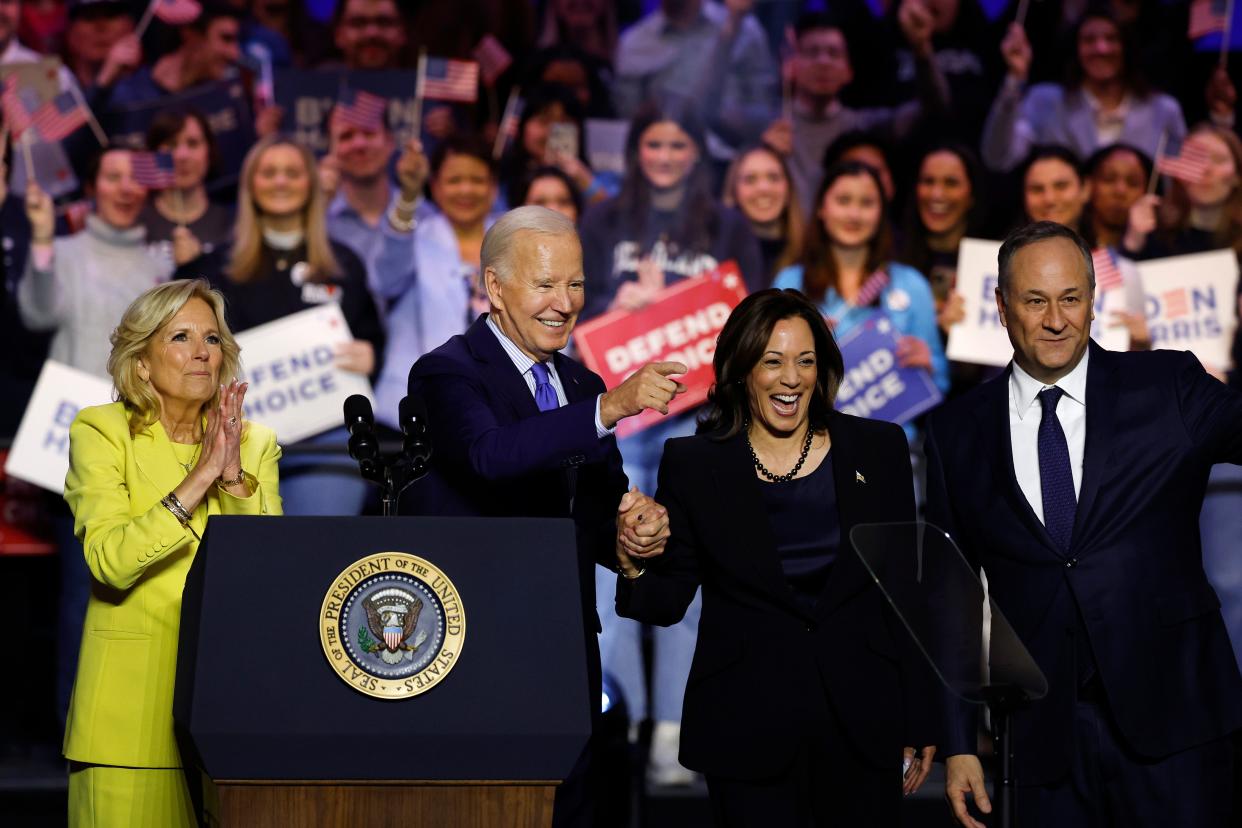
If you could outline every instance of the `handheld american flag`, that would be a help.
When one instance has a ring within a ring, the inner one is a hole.
[[[1115,260],[1113,255],[1108,248],[1103,247],[1093,250],[1092,257],[1097,289],[1102,293],[1122,286],[1123,282],[1123,275]]]
[[[14,137],[20,136],[27,129],[31,126],[31,113],[25,102],[20,95],[20,84],[17,76],[14,72],[5,79],[3,89],[0,93],[0,102],[8,128]]]
[[[1227,21],[1228,5],[1227,0],[1193,0],[1190,7],[1188,34],[1188,38],[1195,39],[1213,32],[1224,32],[1227,27]]]
[[[472,56],[478,61],[485,85],[493,86],[498,78],[512,65],[513,59],[501,43],[492,34],[485,34],[481,39],[472,52]]]
[[[387,106],[387,99],[365,91],[344,89],[338,99],[337,111],[341,119],[346,123],[364,130],[378,130],[382,125]]]
[[[171,187],[175,182],[174,163],[171,154],[164,152],[131,152],[131,162],[134,179],[141,185],[150,189],[165,189]]]
[[[425,75],[423,81],[423,94],[426,99],[468,103],[473,103],[477,101],[479,77],[479,64],[472,61],[464,61],[440,58],[428,58],[425,63]]]
[[[1207,175],[1210,158],[1207,151],[1196,143],[1190,142],[1184,142],[1178,155],[1161,154],[1156,161],[1156,168],[1162,173],[1187,183],[1198,183]]]
[[[197,19],[201,12],[201,5],[195,0],[153,0],[154,6],[151,13],[165,23],[174,26],[186,25]]]
[[[70,92],[62,92],[36,109],[31,117],[31,123],[41,137],[46,141],[60,141],[87,123],[87,113]]]

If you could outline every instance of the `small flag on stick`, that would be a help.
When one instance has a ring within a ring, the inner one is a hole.
[[[387,106],[387,99],[365,91],[344,89],[338,99],[337,112],[344,122],[360,129],[369,130],[377,130],[382,127]]]
[[[440,58],[426,58],[422,95],[425,99],[467,103],[477,102],[479,77],[479,64],[475,62]]]
[[[1122,286],[1124,280],[1122,273],[1109,249],[1105,247],[1093,249],[1092,257],[1097,289],[1102,293]]]
[[[31,126],[32,117],[29,109],[20,94],[20,85],[16,73],[12,73],[5,79],[3,89],[0,93],[0,101],[8,129],[16,139],[27,129]]]
[[[1206,150],[1194,142],[1184,142],[1178,155],[1161,155],[1157,157],[1156,167],[1161,173],[1187,183],[1198,183],[1207,175],[1210,159]]]
[[[1193,0],[1190,7],[1188,35],[1192,40],[1214,32],[1224,32],[1227,27],[1228,19],[1228,0]]]
[[[173,158],[169,153],[140,151],[131,153],[131,162],[134,179],[143,186],[150,189],[165,189],[173,186],[175,182],[175,174]]]
[[[497,135],[493,149],[493,157],[498,160],[502,157],[508,143],[516,139],[523,105],[520,95],[520,89],[516,86],[510,91],[502,118],[499,125]]]
[[[485,34],[473,50],[472,55],[478,63],[485,86],[493,86],[498,78],[512,65],[513,61],[512,57],[500,42],[492,34]]]
[[[31,123],[41,137],[46,141],[57,141],[62,140],[88,122],[87,114],[73,94],[69,92],[62,92],[35,110],[31,118]]]

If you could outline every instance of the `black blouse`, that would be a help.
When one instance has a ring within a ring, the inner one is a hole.
[[[787,582],[804,608],[812,611],[827,581],[841,543],[841,526],[838,513],[832,465],[832,454],[830,450],[819,466],[808,475],[785,482],[761,482],[761,488],[775,538],[781,568]]]

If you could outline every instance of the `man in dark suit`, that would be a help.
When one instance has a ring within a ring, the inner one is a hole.
[[[1215,595],[1203,571],[1198,520],[1210,467],[1218,462],[1242,463],[1242,396],[1207,375],[1193,355],[1184,352],[1112,353],[1089,340],[1095,284],[1090,251],[1077,233],[1053,222],[1040,222],[1012,234],[1000,248],[997,305],[1015,351],[1009,371],[934,413],[928,429],[929,519],[949,532],[970,560],[985,570],[992,596],[1049,680],[1049,693],[1014,718],[1020,822],[1027,826],[1152,826],[1228,824],[1232,779],[1228,735],[1242,724],[1242,683]],[[983,811],[991,811],[975,749],[977,717],[961,706],[949,718],[946,793],[961,824],[982,828],[965,810],[968,792]]]
[[[602,689],[597,634],[600,628],[594,605],[596,562],[615,571],[621,550],[640,558],[659,554],[668,536],[666,512],[638,490],[628,491],[613,431],[621,419],[651,408],[667,413],[669,401],[685,387],[668,377],[688,370],[678,362],[646,365],[614,390],[607,392],[601,378],[562,353],[584,302],[582,251],[572,222],[543,207],[521,207],[506,214],[486,233],[480,259],[491,311],[467,330],[420,358],[410,371],[409,394],[423,397],[434,432],[435,451],[430,474],[413,491],[410,513],[436,515],[571,517],[577,528],[579,582],[586,635],[590,711],[597,717]],[[558,789],[555,824],[590,824],[590,784],[581,784],[589,765],[589,748],[574,776]]]

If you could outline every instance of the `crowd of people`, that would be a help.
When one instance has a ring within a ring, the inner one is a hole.
[[[1151,349],[1146,294],[1135,261],[1220,249],[1242,254],[1242,143],[1235,130],[1236,91],[1227,67],[1187,36],[1187,4],[1144,0],[987,4],[973,0],[912,0],[757,3],[753,0],[564,0],[407,4],[391,0],[338,0],[321,20],[300,3],[207,1],[189,24],[140,26],[146,6],[124,0],[0,0],[0,69],[58,55],[64,66],[56,82],[101,117],[136,103],[170,102],[146,127],[143,146],[122,143],[84,126],[57,143],[81,191],[59,189],[24,152],[6,110],[1,230],[3,279],[0,437],[12,437],[45,358],[109,379],[109,338],[134,299],[157,283],[204,278],[224,296],[228,330],[237,333],[329,301],[339,304],[353,337],[336,352],[337,365],[372,382],[377,420],[394,429],[412,364],[489,311],[489,291],[481,268],[485,233],[507,208],[539,204],[565,216],[581,235],[585,295],[582,322],[613,312],[642,313],[668,286],[734,261],[750,293],[775,286],[805,293],[838,338],[883,313],[899,332],[898,362],[925,371],[946,399],[960,395],[997,371],[947,360],[945,344],[965,312],[955,285],[959,246],[964,238],[998,238],[1029,222],[1056,221],[1108,252],[1120,268],[1124,310],[1102,324],[1124,326],[1132,350]],[[292,136],[293,114],[277,106],[265,81],[274,69],[333,70],[345,77],[412,70],[421,54],[471,61],[486,38],[508,58],[481,78],[476,103],[425,102],[416,136],[400,132],[391,111],[363,118],[343,94],[325,114],[323,155]],[[643,625],[614,613],[616,578],[601,569],[597,582],[603,668],[622,691],[633,723],[653,721],[650,778],[667,785],[694,779],[677,760],[684,697],[701,604],[684,594],[684,619],[653,634],[650,678],[644,674]],[[368,510],[368,489],[344,451],[343,428],[283,446],[279,487],[285,515],[357,515]],[[1237,467],[1220,465],[1203,513],[1204,551],[1242,662],[1242,567],[1229,557],[1241,533]],[[63,563],[60,711],[66,715],[89,580],[112,578],[82,550],[67,512],[58,506],[52,520]],[[175,103],[186,90],[236,79],[250,102],[252,145],[230,170],[207,114]],[[618,441],[628,480],[653,495],[666,439],[693,435],[699,411],[689,410]],[[597,118],[627,123],[622,169],[593,169],[587,139]],[[1158,156],[1195,152],[1207,159],[1202,175],[1152,178]],[[144,150],[171,158],[172,183],[147,188],[136,161]],[[1242,334],[1232,343],[1233,366],[1205,365],[1221,381],[1242,389]],[[916,474],[923,466],[924,422],[903,423]],[[524,103],[510,133],[499,105],[509,98]]]

